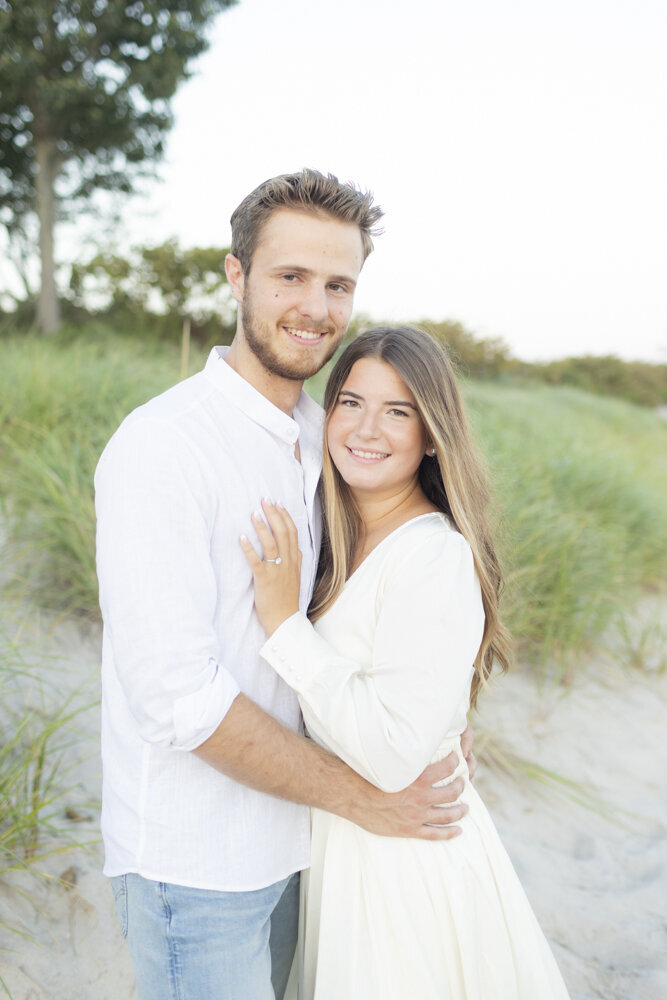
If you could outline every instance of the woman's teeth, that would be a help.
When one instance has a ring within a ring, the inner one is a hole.
[[[365,459],[383,459],[388,457],[388,453],[382,453],[366,451],[362,451],[357,449],[349,448],[352,454]]]

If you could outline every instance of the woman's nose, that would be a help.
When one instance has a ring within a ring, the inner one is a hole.
[[[373,438],[378,436],[379,427],[377,414],[366,408],[361,414],[357,427],[357,433],[361,436],[367,438]]]

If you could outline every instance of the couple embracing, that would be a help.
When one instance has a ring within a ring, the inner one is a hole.
[[[500,573],[486,517],[487,489],[447,355],[428,335],[409,327],[378,327],[359,336],[343,351],[328,380],[323,413],[302,390],[302,382],[332,358],[349,324],[356,284],[381,214],[369,195],[314,170],[267,180],[234,211],[227,277],[238,306],[237,332],[229,350],[213,349],[203,371],[133,411],[109,442],[96,472],[97,552],[103,620],[103,828],[106,867],[134,964],[139,1000],[282,1000],[298,942],[299,997],[310,1000],[566,1000],[560,974],[487,812],[470,782],[471,738],[466,715],[495,663],[508,666],[507,636],[498,615]]]

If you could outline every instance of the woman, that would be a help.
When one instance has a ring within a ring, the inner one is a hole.
[[[312,868],[303,881],[300,996],[306,1000],[565,1000],[568,995],[548,946],[482,802],[469,782],[459,743],[466,717],[495,662],[508,668],[508,638],[498,616],[500,573],[485,515],[488,495],[451,366],[444,351],[427,335],[411,327],[379,327],[362,334],[343,353],[332,372],[325,394],[325,440],[322,489],[324,536],[317,583],[307,619],[297,612],[300,562],[295,527],[281,505],[263,501],[264,516],[252,519],[265,556],[261,560],[246,538],[241,544],[253,570],[257,611],[269,638],[261,654],[297,692],[309,734],[382,789],[395,792],[411,783],[427,764],[455,750],[466,783],[462,798],[470,810],[461,822],[461,835],[448,842],[380,838],[337,816],[312,810]]]

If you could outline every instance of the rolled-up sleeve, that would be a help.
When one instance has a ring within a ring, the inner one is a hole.
[[[235,680],[219,663],[218,639],[213,625],[217,598],[216,575],[211,562],[210,539],[216,501],[209,477],[215,474],[201,454],[170,423],[152,419],[140,419],[124,423],[108,445],[96,470],[97,558],[101,609],[114,669],[141,737],[151,743],[182,750],[194,750],[216,730],[240,690]]]
[[[398,791],[413,782],[432,758],[468,692],[474,660],[481,642],[484,619],[481,596],[470,547],[460,534],[450,530],[408,551],[397,553],[382,582],[371,661],[363,665],[341,655],[315,630],[302,613],[290,617],[276,630],[260,652],[297,693],[308,729],[368,780],[385,791]]]

